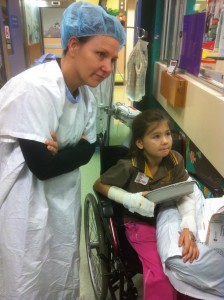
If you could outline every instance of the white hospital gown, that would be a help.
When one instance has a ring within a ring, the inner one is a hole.
[[[80,186],[80,169],[43,181],[38,180],[30,171],[25,162],[18,143],[18,138],[22,138],[42,142],[51,137],[50,132],[55,130],[59,143],[59,149],[69,145],[76,145],[84,133],[90,143],[95,142],[96,136],[95,126],[96,108],[95,99],[87,87],[80,88],[80,101],[74,105],[65,98],[65,85],[62,73],[56,61],[52,61],[32,68],[11,79],[1,90],[0,97],[0,232],[0,299],[21,300],[69,300],[79,299],[79,265],[80,261],[79,250],[81,215],[80,201],[81,197]]]

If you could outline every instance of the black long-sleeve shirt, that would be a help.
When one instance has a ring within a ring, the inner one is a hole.
[[[38,179],[43,180],[49,179],[60,175],[66,173],[70,172],[79,167],[89,162],[95,150],[95,143],[91,144],[87,141],[85,139],[81,139],[76,146],[71,146],[58,151],[58,153],[54,155],[48,150],[46,145],[42,143],[36,141],[23,139],[19,139],[19,144],[21,148],[23,155],[28,167],[31,171]]]

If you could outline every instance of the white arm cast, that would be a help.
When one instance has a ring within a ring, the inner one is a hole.
[[[118,187],[113,186],[109,188],[108,194],[108,198],[117,202],[124,205],[128,210],[132,212],[136,212],[143,216],[153,217],[154,216],[154,212],[155,204],[151,201],[142,196],[142,192],[136,193],[130,193]]]
[[[197,229],[196,222],[196,202],[197,200],[193,193],[185,196],[184,196],[178,200],[176,204],[177,204],[178,210],[181,216],[182,220],[180,225],[181,229],[187,228],[196,236]]]

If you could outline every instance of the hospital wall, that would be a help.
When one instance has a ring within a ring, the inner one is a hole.
[[[148,39],[149,44],[148,51],[148,67],[146,79],[146,93],[142,100],[134,105],[140,110],[158,108],[164,109],[170,115],[174,122],[174,128],[182,130],[186,136],[186,169],[206,180],[205,181],[215,185],[217,187],[224,186],[224,169],[223,158],[224,142],[222,137],[224,136],[223,106],[224,97],[218,92],[202,83],[196,77],[181,74],[188,82],[185,107],[181,108],[175,108],[170,105],[160,92],[161,72],[166,69],[166,65],[160,63],[161,48],[163,25],[163,14],[164,0],[142,0],[143,5],[141,27],[145,28],[149,32]]]
[[[222,94],[206,86],[198,81],[187,75],[180,75],[188,81],[188,82],[185,106],[182,108],[175,108],[167,102],[167,101],[161,94],[160,90],[162,70],[166,70],[166,66],[156,61],[154,69],[153,92],[154,97],[156,98],[158,102],[169,114],[178,125],[201,151],[209,161],[222,176],[224,176],[224,162],[223,158],[224,148],[224,120],[223,116],[224,108],[224,98]]]
[[[12,77],[16,75],[22,71],[26,69],[26,64],[24,48],[24,36],[22,23],[20,11],[20,6],[19,1],[12,0],[8,0],[8,15],[9,21],[11,24],[11,32],[10,30],[12,45],[11,54],[9,55],[4,55],[5,59],[7,59],[7,62],[9,66],[9,77]]]

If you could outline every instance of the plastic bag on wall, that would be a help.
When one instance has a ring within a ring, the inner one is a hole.
[[[144,41],[141,39],[139,39],[131,53],[128,60],[127,67],[127,74],[126,93],[129,99],[133,101],[139,102],[145,94],[145,82],[146,74],[148,63],[148,53],[147,48],[148,42]]]

